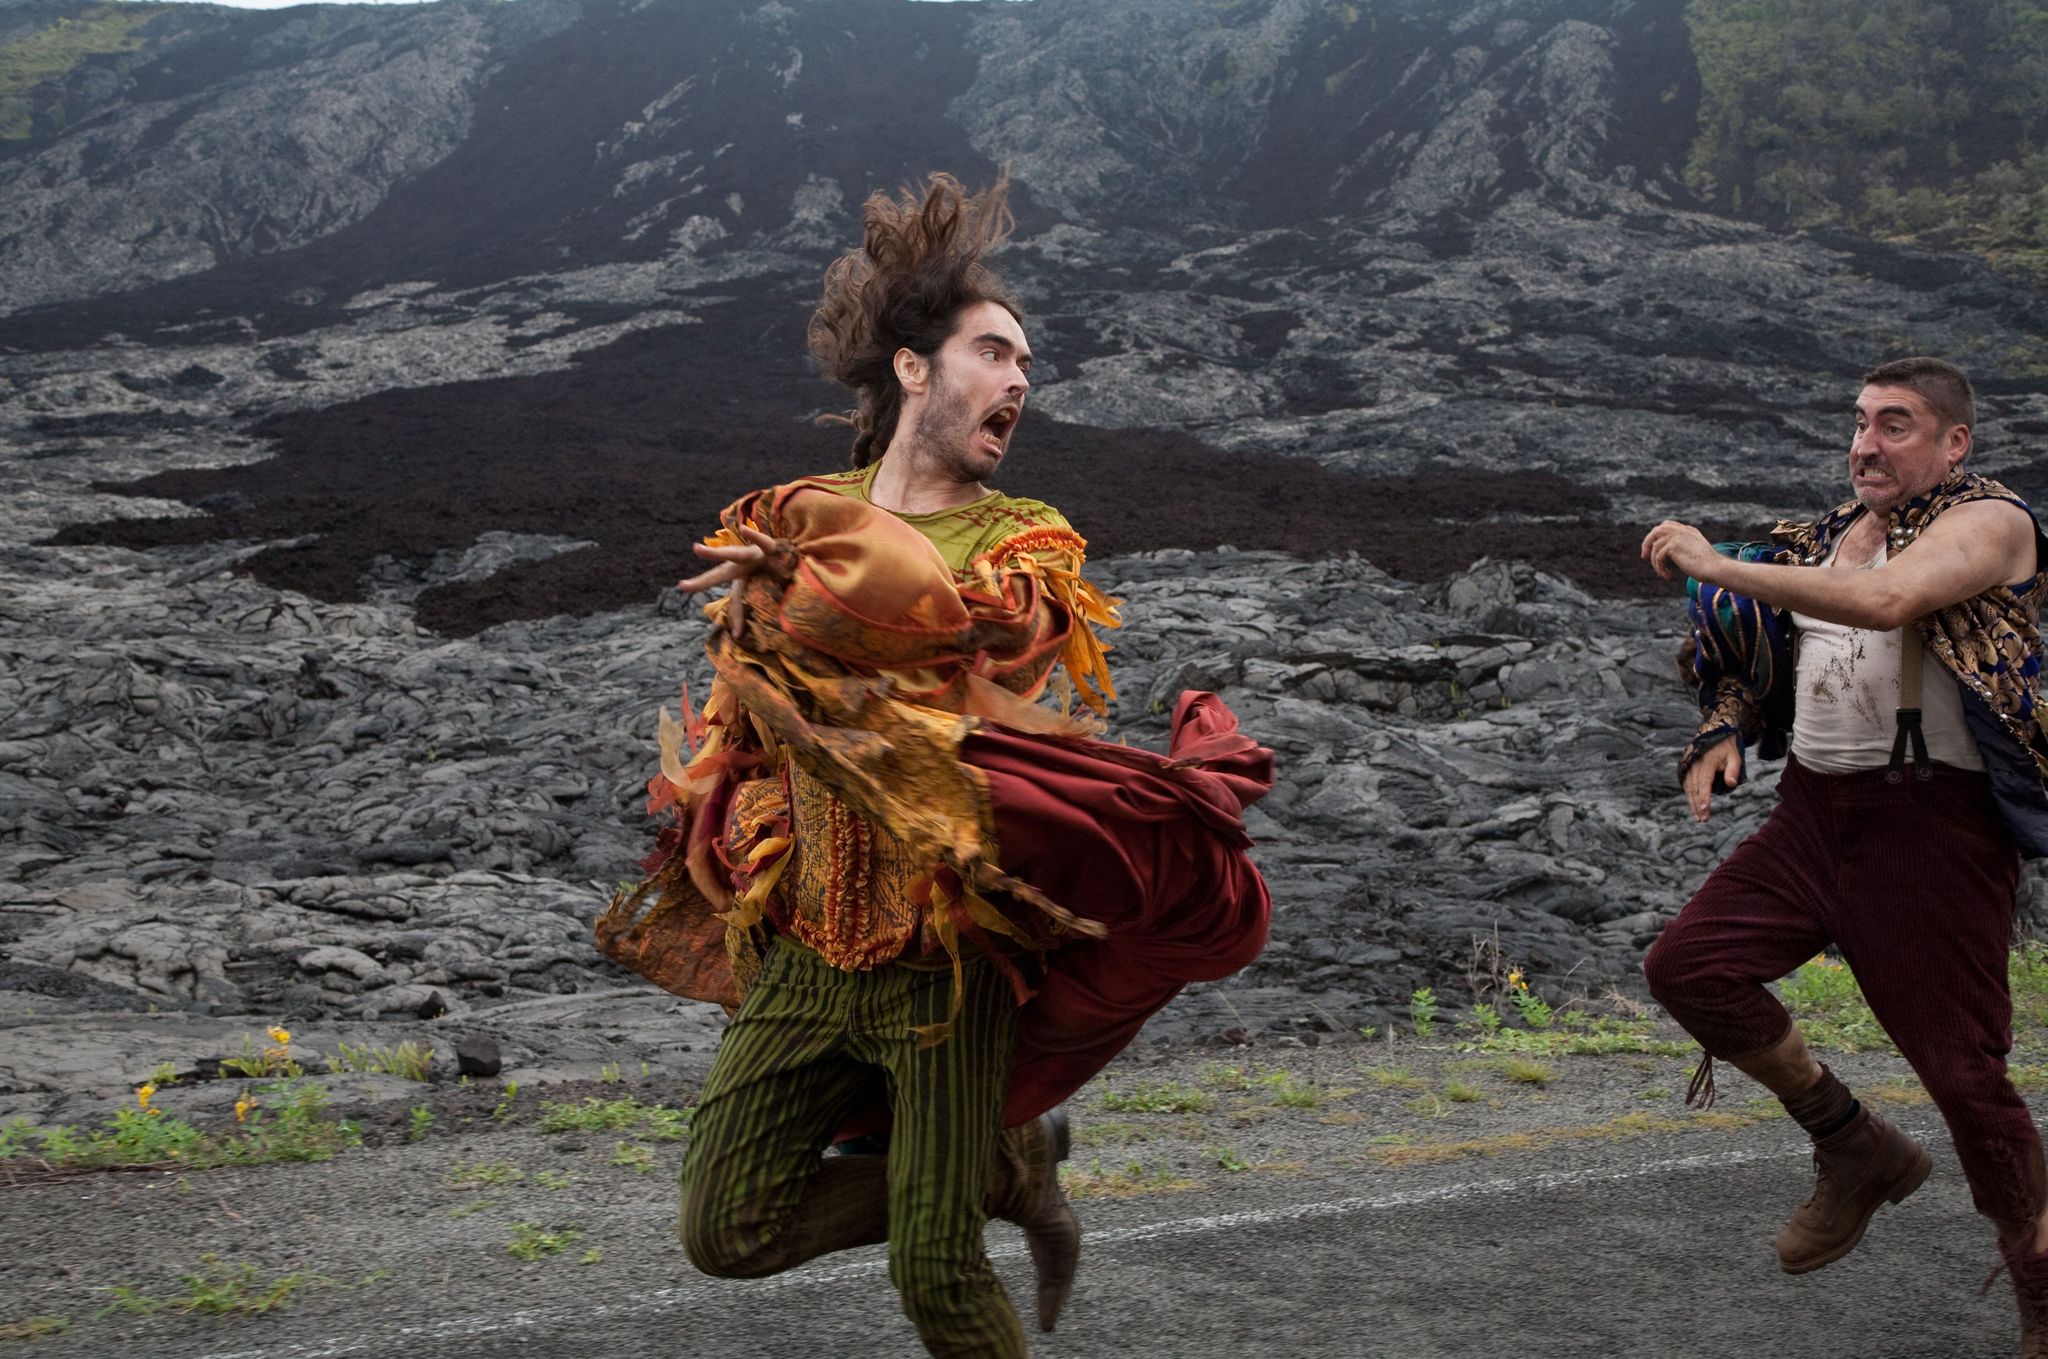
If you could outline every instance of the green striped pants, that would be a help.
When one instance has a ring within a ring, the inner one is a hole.
[[[920,1052],[909,1028],[945,1020],[953,994],[951,968],[896,964],[864,972],[841,971],[812,952],[777,939],[724,1038],[696,1107],[682,1173],[682,1238],[691,1262],[708,1275],[738,1278],[767,1277],[829,1251],[888,1240],[890,1276],[931,1355],[992,1359],[1026,1355],[1023,1332],[983,1247],[985,1208],[1015,1036],[1015,997],[985,959],[967,961],[964,1008],[949,1040]],[[880,1070],[894,1113],[888,1155],[821,1157],[821,1153]]]

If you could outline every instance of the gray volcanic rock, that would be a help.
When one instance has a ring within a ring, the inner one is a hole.
[[[1166,520],[1191,526],[1170,550],[1099,552],[1091,573],[1127,601],[1111,735],[1156,745],[1182,688],[1217,689],[1280,758],[1278,786],[1249,816],[1277,904],[1272,948],[1247,974],[1176,1001],[1154,1036],[1311,1039],[1396,1017],[1424,984],[1455,1008],[1510,959],[1549,1000],[1636,986],[1641,948],[1769,802],[1767,770],[1700,827],[1683,815],[1671,767],[1694,713],[1671,668],[1676,603],[1611,599],[1635,530],[1672,511],[1737,527],[1835,499],[1841,410],[1860,365],[1909,350],[1955,353],[1983,379],[1980,466],[2026,490],[2047,471],[2026,441],[2048,430],[2048,299],[1968,258],[1839,236],[1781,236],[1692,210],[1680,183],[1694,89],[1679,0],[1192,5],[1173,0],[1038,0],[1027,6],[519,0],[519,4],[158,16],[152,46],[82,59],[0,165],[0,614],[0,999],[14,1016],[95,1013],[93,1042],[158,1010],[225,1042],[234,1016],[308,1020],[350,1034],[440,1011],[504,1044],[507,1068],[612,1042],[563,1036],[554,1016],[626,1013],[648,1044],[704,1044],[716,1012],[666,1002],[595,954],[591,918],[645,850],[656,705],[706,681],[695,609],[656,591],[688,544],[608,595],[588,583],[654,529],[694,534],[710,516],[679,463],[744,478],[821,403],[789,343],[825,260],[852,240],[862,195],[928,168],[1016,173],[1022,231],[1004,258],[1041,355],[1032,404],[1146,492],[1097,495],[1083,466],[1057,500],[1101,543]],[[1329,517],[1307,473],[1414,478],[1386,493],[1406,529],[1455,549],[1482,530],[1514,530],[1528,551],[1399,577],[1401,542]],[[258,503],[307,464],[213,477],[186,502],[118,490],[153,473],[252,466],[274,451],[251,428],[283,414],[324,435],[344,486],[266,517]],[[1141,431],[1198,439],[1229,468],[1233,520],[1143,464]],[[437,635],[430,606],[453,590],[540,579],[561,586],[468,622],[473,636]],[[0,1091],[60,1092],[81,1070],[50,1037]],[[1483,493],[1529,472],[1554,473],[1547,498]],[[531,424],[523,489],[495,476]],[[1034,494],[1029,424],[1011,490]],[[247,573],[320,561],[282,588]],[[128,538],[84,524],[159,515]]]
[[[502,1065],[502,1057],[497,1043],[486,1035],[468,1035],[457,1043],[457,1056],[461,1074],[466,1076],[491,1077],[498,1075]]]
[[[168,71],[180,64],[212,65],[199,45],[232,41],[217,19],[192,33],[176,18],[115,86],[126,98],[106,98],[95,116],[29,155],[0,162],[0,297],[8,308],[126,288],[213,268],[228,260],[293,248],[362,219],[379,205],[391,188],[444,159],[468,134],[477,92],[506,53],[570,22],[578,13],[567,0],[524,0],[517,6],[450,3],[412,8],[402,17],[306,6],[249,43],[245,70],[198,88],[180,89]]]
[[[1557,986],[1633,990],[1641,950],[1699,877],[1708,849],[1732,826],[1748,827],[1755,794],[1745,793],[1708,828],[1678,818],[1668,749],[1690,731],[1695,713],[1673,677],[1674,619],[1666,607],[1598,605],[1566,583],[1523,568],[1486,563],[1436,589],[1439,598],[1477,602],[1544,638],[1480,634],[1363,562],[1287,563],[1260,556],[1161,558],[1116,564],[1132,625],[1118,640],[1126,713],[1141,695],[1155,714],[1181,686],[1215,687],[1280,759],[1280,784],[1251,817],[1278,906],[1275,944],[1245,980],[1295,984],[1345,1023],[1380,1022],[1419,985],[1456,996],[1477,948],[1495,948]],[[1157,725],[1157,716],[1132,720],[1139,733]]]
[[[1304,35],[1326,7],[1304,0],[1225,9],[1160,0],[1102,6],[1084,22],[1071,10],[1030,6],[995,11],[980,27],[976,44],[1003,57],[983,63],[974,83],[953,106],[979,148],[1030,186],[1034,198],[1061,217],[1085,221],[1219,211],[1213,186],[1242,170],[1266,131],[1270,102],[1294,76],[1293,61]]]
[[[248,270],[237,284],[268,308],[332,305],[333,294],[496,265],[471,283],[567,267],[838,244],[853,222],[851,195],[943,165],[978,178],[1006,163],[1027,189],[1027,219],[1053,217],[1088,230],[1290,225],[1339,215],[1437,234],[1530,190],[1573,210],[1637,211],[1674,193],[1690,109],[1639,117],[1640,86],[1676,93],[1695,80],[1677,0],[1350,6],[1275,0],[1220,7],[1155,0],[1041,0],[1026,6],[939,7],[875,0],[792,6],[773,0],[544,0],[504,6],[448,1],[404,12],[304,9],[280,16],[165,15],[137,28],[133,47],[94,55],[36,90],[73,119],[41,118],[23,152],[0,162],[0,296],[11,307],[126,288],[336,235],[322,250]],[[867,128],[908,129],[878,155]],[[169,293],[189,312],[199,293]]]
[[[652,764],[653,710],[686,674],[703,693],[702,622],[656,609],[504,626],[462,641],[417,634],[395,606],[321,604],[216,574],[194,589],[178,554],[44,548],[6,558],[0,624],[0,858],[11,963],[87,980],[151,1004],[299,1018],[411,1016],[432,999],[457,1015],[511,1000],[625,985],[591,945],[590,923],[616,879],[631,877],[649,830],[638,809]],[[1237,1020],[1292,1033],[1305,1024],[1380,1022],[1418,984],[1456,995],[1476,941],[1493,940],[1545,987],[1629,987],[1641,947],[1757,801],[1750,792],[1704,829],[1679,817],[1668,758],[1692,717],[1667,661],[1677,635],[1667,606],[1599,604],[1563,581],[1518,565],[1487,563],[1433,588],[1403,584],[1357,558],[1307,562],[1229,551],[1109,559],[1093,569],[1127,604],[1113,659],[1122,696],[1111,734],[1156,745],[1181,688],[1216,688],[1280,758],[1280,785],[1250,816],[1276,900],[1275,946],[1242,980]]]
[[[987,62],[953,110],[990,158],[1009,165],[1046,207],[1071,220],[1270,219],[1278,206],[1308,217],[1337,207],[1423,216],[1481,206],[1534,180],[1567,202],[1615,202],[1617,188],[1597,181],[1613,115],[1616,35],[1610,25],[1630,7],[1598,4],[1469,5],[1454,17],[1403,6],[1331,6],[1296,0],[1222,9],[1158,0],[1126,0],[1081,18],[1072,7],[1037,5],[991,16],[978,38],[1004,60]],[[1246,188],[1285,174],[1281,203],[1245,201]],[[1284,144],[1310,131],[1293,121],[1314,101],[1323,134],[1308,146]]]

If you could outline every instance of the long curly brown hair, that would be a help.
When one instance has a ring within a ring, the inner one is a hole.
[[[990,300],[1018,315],[1020,309],[982,258],[1008,237],[1015,224],[1008,205],[1009,180],[1005,173],[980,194],[971,194],[951,174],[933,173],[921,187],[905,186],[896,196],[875,192],[863,206],[863,247],[839,258],[826,270],[822,297],[807,326],[807,345],[827,375],[856,391],[857,406],[846,414],[821,418],[853,426],[853,466],[866,467],[886,451],[897,427],[904,392],[892,366],[897,350],[907,348],[933,361],[963,309]]]

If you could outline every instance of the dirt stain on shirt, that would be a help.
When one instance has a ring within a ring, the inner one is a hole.
[[[1828,658],[1814,677],[1807,694],[1812,700],[1832,706],[1847,703],[1858,717],[1867,722],[1879,723],[1882,715],[1875,686],[1865,682],[1867,651],[1863,635],[1856,633],[1843,654]]]

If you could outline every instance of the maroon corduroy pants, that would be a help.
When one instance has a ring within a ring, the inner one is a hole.
[[[1865,999],[1944,1115],[1979,1212],[2002,1224],[2032,1222],[2045,1202],[2041,1142],[2026,1105],[2008,1078],[2005,1059],[2011,1045],[2008,962],[2019,857],[1993,803],[1985,775],[1938,765],[1891,780],[1884,769],[1835,776],[1808,771],[1788,759],[1773,814],[1708,879],[1649,951],[1644,968],[1652,994],[1715,1058],[1741,1059],[1775,1046],[1792,1027],[1789,1014],[1766,987],[1833,943],[1854,972]]]

